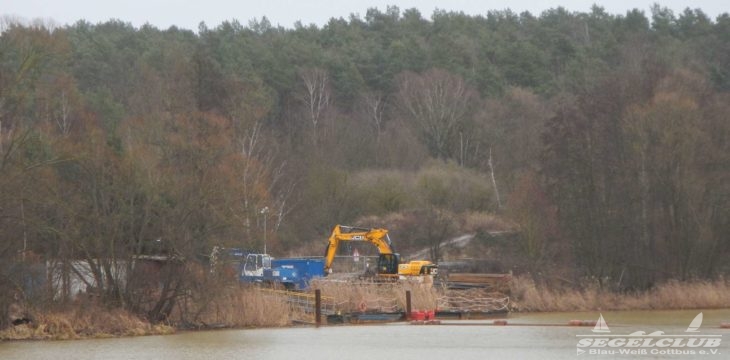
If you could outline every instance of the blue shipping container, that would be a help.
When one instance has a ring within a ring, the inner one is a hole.
[[[290,258],[284,259],[273,259],[271,267],[272,272],[271,277],[274,281],[283,283],[285,286],[296,289],[306,289],[313,278],[324,277],[324,259]]]

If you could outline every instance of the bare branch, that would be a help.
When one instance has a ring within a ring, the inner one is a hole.
[[[308,120],[312,123],[313,139],[316,146],[317,141],[318,127],[324,115],[324,112],[329,108],[330,102],[329,77],[325,70],[318,68],[310,68],[300,71],[300,76],[304,84],[305,92],[301,98],[308,110]]]

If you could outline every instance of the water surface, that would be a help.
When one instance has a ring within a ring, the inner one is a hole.
[[[597,320],[599,312],[569,313],[513,314],[507,317],[509,326],[487,326],[491,321],[447,321],[448,325],[417,326],[404,323],[381,325],[335,326],[213,331],[189,332],[174,335],[70,341],[37,341],[0,343],[0,359],[181,359],[374,359],[509,359],[562,359],[576,357],[577,335],[591,335],[591,327],[546,326],[566,323],[572,319]],[[700,310],[683,311],[637,311],[603,312],[603,316],[613,334],[628,334],[635,331],[663,331],[668,334],[683,333]],[[717,328],[721,322],[730,322],[730,309],[722,310],[703,310],[704,320],[700,330],[702,334],[724,335],[719,354],[705,357],[720,359],[730,358],[730,330]],[[672,359],[693,358],[685,355],[651,355],[639,357],[648,359],[661,358]],[[617,356],[584,355],[583,357],[609,359]]]

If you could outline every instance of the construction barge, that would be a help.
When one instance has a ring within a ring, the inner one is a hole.
[[[357,280],[352,278],[334,277],[313,279],[307,291],[266,290],[265,294],[275,300],[288,302],[296,324],[317,324],[316,315],[319,308],[320,324],[365,324],[407,321],[464,320],[503,318],[510,311],[509,282],[511,278],[508,274],[451,274],[449,278],[458,280],[451,287],[446,279],[440,279],[433,281],[422,281],[418,279],[407,279],[396,282],[384,282]],[[317,302],[317,293],[321,294]]]

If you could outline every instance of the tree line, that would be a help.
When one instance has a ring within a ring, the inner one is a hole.
[[[204,257],[214,245],[261,249],[265,238],[269,249],[282,254],[324,237],[334,224],[402,216],[413,223],[402,228],[426,230],[401,233],[406,249],[422,246],[436,237],[455,235],[469,214],[498,214],[518,230],[521,253],[535,265],[562,263],[576,276],[610,280],[623,288],[646,288],[661,280],[716,277],[729,271],[724,259],[730,249],[730,100],[730,16],[726,13],[712,20],[698,8],[677,14],[656,4],[648,15],[638,9],[614,15],[595,5],[588,13],[555,8],[538,15],[495,10],[479,16],[438,10],[427,19],[415,9],[369,9],[364,17],[333,18],[324,26],[273,27],[265,17],[245,25],[233,20],[211,28],[202,23],[198,29],[135,27],[118,19],[94,25],[83,20],[61,28],[45,22],[21,23],[5,17],[0,24],[0,287],[8,295],[26,288],[18,269],[29,262],[88,261],[106,300],[127,307],[140,298],[133,281],[120,281],[114,268],[128,266],[141,254],[166,253],[189,259]],[[177,281],[156,300],[172,299],[188,285]],[[166,305],[157,303],[157,318]]]

